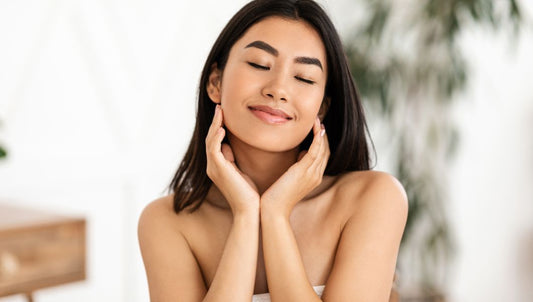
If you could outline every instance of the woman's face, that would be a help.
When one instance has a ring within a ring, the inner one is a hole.
[[[216,102],[220,102],[223,110],[224,121],[231,144],[236,139],[257,148],[269,151],[286,151],[297,147],[305,138],[310,131],[317,116],[323,99],[327,77],[326,52],[320,36],[308,23],[275,17],[269,17],[251,26],[245,33],[231,48],[219,85],[212,84],[212,79],[216,83],[216,70],[211,75],[208,92],[214,88],[219,92],[211,99]]]

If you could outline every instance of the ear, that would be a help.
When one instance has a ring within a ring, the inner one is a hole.
[[[318,116],[321,122],[324,118],[326,114],[327,113],[331,103],[331,99],[329,96],[325,96],[321,104],[318,115]]]
[[[218,70],[217,63],[214,63],[211,67],[210,76],[209,74],[208,82],[206,86],[206,89],[209,97],[214,103],[219,104],[221,103],[221,92],[220,94],[221,88],[221,81],[222,71]]]

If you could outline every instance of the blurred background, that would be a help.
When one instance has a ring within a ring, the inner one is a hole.
[[[421,1],[319,0],[341,33],[356,82],[360,88],[377,154],[376,169],[389,172],[402,181],[410,198],[410,213],[398,263],[399,289],[404,301],[533,301],[533,88],[533,2],[526,0],[435,0]],[[146,204],[163,195],[188,145],[194,125],[197,86],[203,63],[216,37],[233,14],[248,1],[132,1],[23,0],[0,1],[0,203],[86,219],[87,263],[86,280],[35,291],[35,301],[149,301],[148,288],[136,236],[138,216]],[[26,301],[22,295],[0,298],[4,302]]]

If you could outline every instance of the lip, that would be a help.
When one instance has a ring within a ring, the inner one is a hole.
[[[291,117],[283,111],[278,109],[274,109],[270,107],[266,106],[250,106],[248,107],[255,116],[265,122],[269,124],[283,124],[293,119]]]
[[[255,106],[249,106],[249,109],[254,110],[256,110],[268,113],[271,115],[281,117],[289,120],[293,118],[290,116],[282,110],[278,109],[275,109],[268,106],[262,105],[257,105]]]

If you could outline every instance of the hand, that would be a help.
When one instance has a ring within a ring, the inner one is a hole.
[[[223,127],[223,113],[220,105],[216,105],[215,114],[206,138],[207,170],[207,174],[224,196],[232,209],[233,214],[244,212],[250,210],[254,210],[259,211],[259,201],[260,199],[257,188],[253,181],[236,166],[234,156],[230,146],[222,142],[225,135],[225,131]]]
[[[330,152],[328,139],[323,126],[317,116],[317,118],[313,126],[314,138],[308,151],[301,151],[296,162],[269,188],[265,191],[261,197],[261,209],[266,207],[288,217],[295,205],[322,182],[323,174],[328,162]]]

